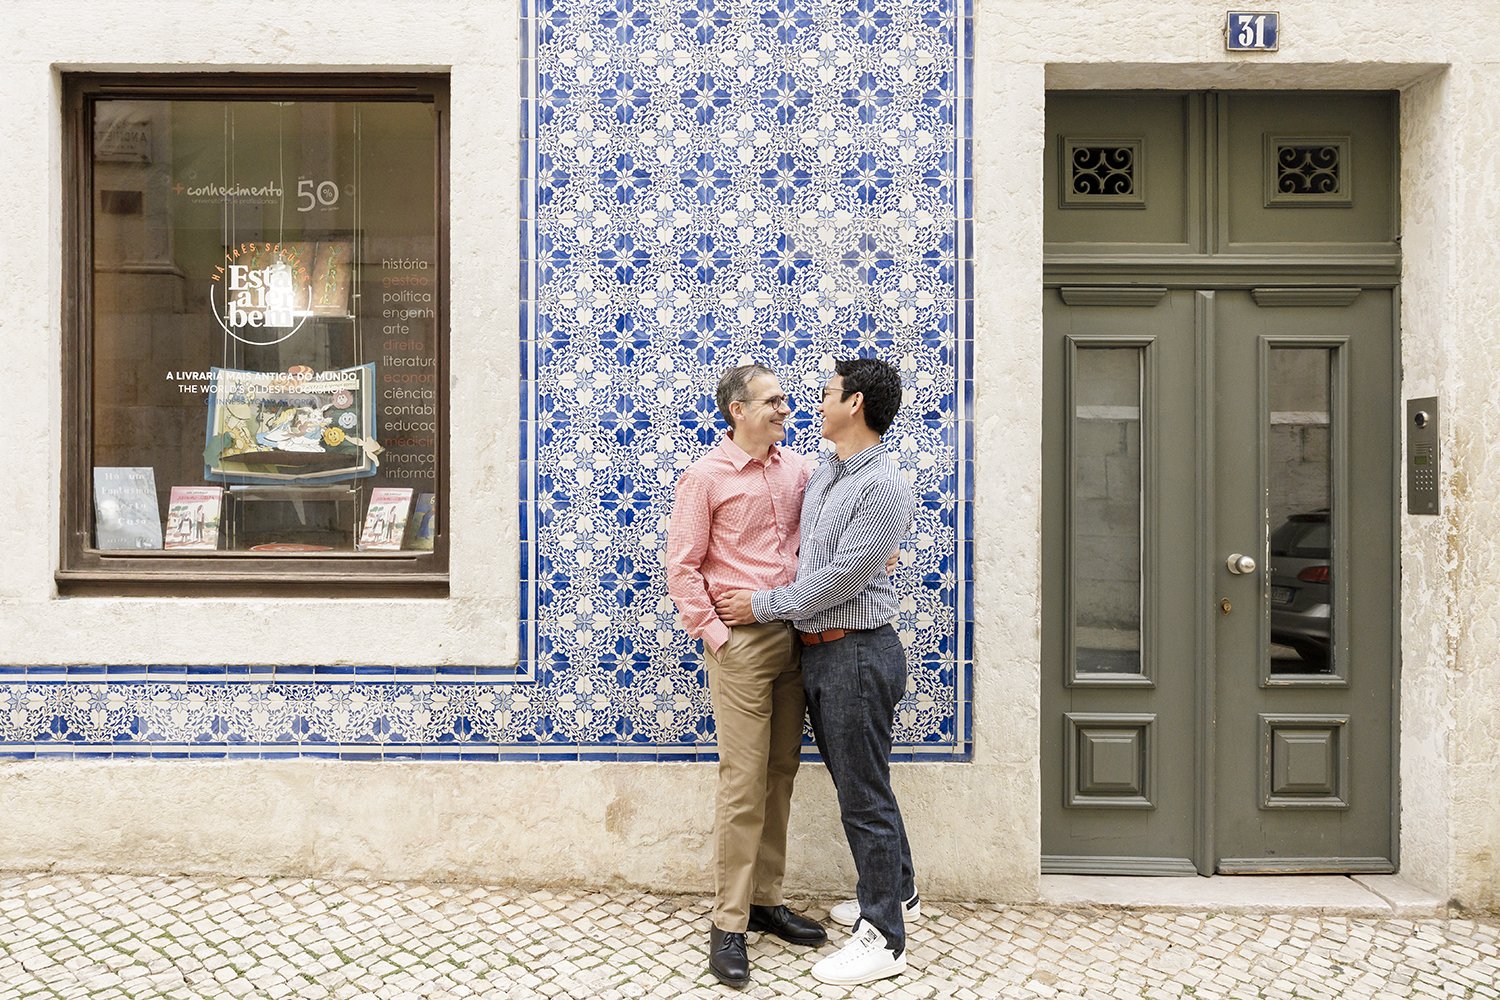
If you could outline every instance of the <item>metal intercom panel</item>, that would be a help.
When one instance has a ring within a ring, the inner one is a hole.
[[[1440,510],[1439,482],[1440,460],[1439,426],[1437,396],[1409,399],[1406,403],[1406,439],[1407,511],[1411,514],[1437,514]]]

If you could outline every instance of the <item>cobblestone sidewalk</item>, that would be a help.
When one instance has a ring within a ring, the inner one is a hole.
[[[735,996],[705,972],[706,906],[704,900],[639,894],[525,893],[489,887],[300,880],[56,875],[0,875],[0,998],[426,998],[499,997],[586,998]],[[753,983],[740,996],[786,996],[1203,998],[1500,997],[1500,920],[1372,918],[985,906],[923,900],[924,918],[911,928],[908,975],[854,990],[819,985],[808,972],[816,953],[752,934]],[[821,919],[828,901],[805,909]],[[845,937],[837,927],[827,953]]]

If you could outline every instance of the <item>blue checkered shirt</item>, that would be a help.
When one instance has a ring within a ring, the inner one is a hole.
[[[889,557],[910,530],[916,506],[912,490],[882,441],[844,460],[828,455],[808,482],[802,505],[798,573],[793,584],[753,593],[752,608],[756,621],[791,620],[801,632],[819,632],[830,629],[870,629],[889,623],[898,611],[899,596],[884,568]]]

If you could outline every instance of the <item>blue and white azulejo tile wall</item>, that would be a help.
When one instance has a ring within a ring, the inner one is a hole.
[[[908,695],[897,710],[897,759],[954,759],[968,756],[972,732],[972,540],[970,196],[970,0],[826,0],[528,0],[523,11],[521,530],[521,655],[518,667],[238,666],[0,666],[0,756],[331,757],[350,759],[689,759],[714,756],[714,732],[697,645],[676,628],[661,561],[675,478],[722,432],[710,393],[723,368],[751,359],[772,365],[795,402],[790,447],[812,454],[820,444],[813,406],[837,356],[879,355],[900,367],[907,399],[886,441],[914,484],[920,507],[896,577],[904,596],[897,624],[911,661]]]
[[[525,253],[526,452],[522,475],[526,646],[551,705],[552,733],[579,745],[645,743],[667,755],[712,745],[697,644],[676,628],[662,578],[665,531],[675,480],[723,431],[711,395],[718,373],[748,359],[772,365],[794,401],[790,446],[810,454],[819,448],[815,403],[837,356],[876,355],[900,366],[907,399],[887,440],[919,494],[919,511],[896,581],[905,595],[898,623],[913,668],[895,732],[903,754],[953,757],[968,752],[971,665],[969,205],[969,12],[948,0],[539,0],[527,11]]]

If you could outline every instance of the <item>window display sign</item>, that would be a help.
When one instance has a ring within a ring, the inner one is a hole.
[[[214,368],[211,373],[209,413],[204,454],[204,477],[215,481],[245,483],[268,482],[324,483],[375,475],[382,446],[375,440],[372,395],[374,364],[354,368],[318,374],[308,371],[274,374]]]
[[[351,240],[331,240],[322,242],[254,243],[238,245],[225,254],[225,263],[216,267],[211,279],[210,300],[221,329],[237,341],[249,345],[275,345],[295,335],[309,316],[349,317],[353,254]]]
[[[266,244],[258,252],[252,243],[242,259],[240,247],[226,256],[227,266],[218,266],[212,280],[211,301],[221,329],[236,340],[250,345],[269,345],[279,343],[296,333],[311,310],[311,288],[308,264],[289,246]]]
[[[404,482],[429,482],[433,479],[437,422],[437,378],[430,346],[437,336],[435,265],[406,240],[371,240],[372,250],[366,301],[379,308],[380,364],[377,397],[386,479]]]

